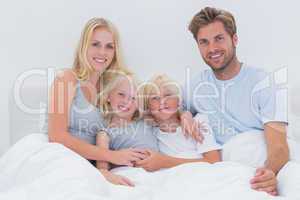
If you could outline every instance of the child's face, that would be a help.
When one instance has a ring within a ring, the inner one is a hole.
[[[166,120],[173,116],[177,112],[179,105],[179,99],[178,95],[173,95],[175,94],[173,86],[165,87],[161,86],[158,91],[151,93],[149,99],[149,110],[152,116],[157,120]]]
[[[130,81],[125,78],[124,77],[110,93],[108,99],[110,103],[113,113],[119,117],[124,119],[131,120],[134,114],[138,107],[137,99],[136,88],[130,84]]]

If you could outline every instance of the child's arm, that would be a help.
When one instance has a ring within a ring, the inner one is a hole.
[[[154,151],[147,151],[149,155],[149,157],[144,160],[140,161],[136,163],[136,167],[141,167],[148,171],[156,171],[163,168],[171,168],[185,163],[198,162],[203,162],[214,163],[222,160],[220,158],[220,153],[216,150],[205,153],[203,158],[199,159],[188,159],[172,157],[167,155],[164,155]]]
[[[99,170],[106,180],[113,184],[118,185],[123,185],[133,187],[134,185],[132,181],[125,177],[118,175],[114,174],[108,170],[110,170],[110,163],[105,161],[97,161],[96,164],[96,166]],[[96,145],[101,147],[104,148],[109,149],[109,144],[110,140],[108,136],[105,132],[101,132],[97,134],[96,139]]]
[[[96,139],[96,145],[101,147],[102,148],[109,149],[109,139],[108,135],[104,132],[101,132],[97,134]],[[110,168],[110,164],[106,161],[96,161],[96,166],[100,171],[103,170],[109,170]]]
[[[216,162],[220,162],[221,160],[221,154],[219,150],[211,150],[213,151],[209,151],[205,153],[203,153],[203,158],[202,158],[204,162],[214,163]]]

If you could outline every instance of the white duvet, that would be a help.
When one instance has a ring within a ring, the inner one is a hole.
[[[257,200],[280,199],[288,199],[281,197],[272,197],[263,192],[258,192],[250,189],[249,181],[254,173],[254,168],[247,167],[233,162],[222,162],[212,165],[205,163],[186,164],[174,168],[151,173],[146,172],[142,169],[132,168],[120,168],[115,170],[116,173],[126,176],[136,183],[136,187],[132,188],[121,186],[116,186],[108,183],[98,171],[83,158],[61,145],[47,142],[47,136],[40,134],[34,134],[26,137],[21,140],[10,149],[0,160],[0,200],[45,200],[49,199],[54,200],[100,200],[104,199],[129,200],[166,200],[170,199],[177,200],[191,200],[195,199],[208,200]]]

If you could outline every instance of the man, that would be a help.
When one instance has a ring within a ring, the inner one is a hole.
[[[210,7],[206,7],[194,16],[188,28],[196,41],[202,57],[205,62],[210,68],[197,75],[187,88],[185,96],[185,106],[193,113],[202,113],[207,114],[215,136],[218,143],[223,144],[233,137],[244,132],[254,130],[261,130],[265,137],[267,148],[267,158],[264,165],[257,169],[253,178],[250,182],[253,189],[264,191],[273,195],[277,195],[277,184],[276,175],[280,170],[289,160],[289,151],[286,138],[287,118],[286,112],[281,105],[281,100],[276,98],[276,94],[277,90],[267,73],[259,69],[247,66],[239,61],[236,54],[236,47],[238,42],[237,31],[235,20],[232,14],[226,11]]]

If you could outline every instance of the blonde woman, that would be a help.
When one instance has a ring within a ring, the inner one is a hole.
[[[82,33],[76,53],[73,68],[64,71],[57,76],[52,86],[49,109],[49,122],[48,126],[49,136],[49,141],[60,143],[89,160],[106,161],[119,165],[126,165],[144,156],[134,149],[126,149],[118,151],[113,151],[96,145],[96,133],[103,129],[104,125],[102,115],[99,108],[98,94],[103,90],[103,88],[112,77],[114,73],[120,70],[126,71],[122,59],[119,37],[116,29],[108,20],[101,18],[92,18],[86,25]]]

